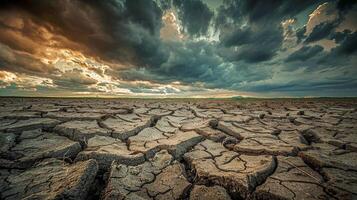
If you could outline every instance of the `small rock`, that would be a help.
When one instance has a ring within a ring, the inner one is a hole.
[[[297,115],[304,115],[304,111],[302,110],[301,110],[297,112]]]
[[[223,141],[222,143],[224,147],[225,146],[226,148],[230,148],[232,147],[240,141],[236,138],[234,137],[226,137]]]
[[[290,121],[288,122],[294,123],[296,119],[296,117],[289,116],[286,118]]]
[[[272,135],[276,136],[279,135],[282,131],[280,129],[276,129],[272,131],[271,134]]]
[[[259,116],[260,119],[262,119],[266,116],[265,115],[264,113],[260,113]]]

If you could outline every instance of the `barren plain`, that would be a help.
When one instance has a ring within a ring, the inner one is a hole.
[[[155,99],[69,99],[47,98],[0,98],[0,199],[166,199],[214,200],[235,199],[357,199],[357,99],[292,99],[258,100]]]

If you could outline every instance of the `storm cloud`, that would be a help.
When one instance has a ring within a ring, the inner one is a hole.
[[[288,56],[286,60],[287,62],[298,61],[305,61],[310,58],[313,57],[320,52],[324,51],[323,50],[323,47],[317,45],[315,46],[304,46],[302,47],[298,50]]]
[[[216,2],[201,0],[110,0],[103,1],[89,0],[71,0],[37,1],[5,0],[0,2],[0,72],[2,80],[0,86],[1,96],[10,90],[17,92],[16,87],[35,77],[42,77],[35,88],[50,91],[62,91],[117,94],[180,94],[184,91],[203,92],[217,89],[229,92],[251,92],[263,96],[271,91],[278,92],[283,96],[307,94],[318,94],[319,88],[331,86],[324,95],[341,95],[343,90],[357,92],[353,89],[357,75],[356,63],[357,29],[356,19],[357,7],[353,1],[346,1],[272,0],[259,1],[253,0],[227,0]]]
[[[151,59],[161,53],[157,47],[160,46],[159,32],[161,27],[161,22],[162,12],[155,2],[142,0],[120,1],[108,0],[110,1],[73,1],[65,0],[63,1],[1,1],[1,11],[3,12],[17,15],[23,24],[18,30],[23,36],[35,42],[40,42],[40,28],[48,29],[54,37],[63,37],[58,44],[66,48],[79,49],[83,52],[100,58],[105,60],[121,62],[133,64],[157,64],[158,60]],[[27,48],[19,42],[13,44],[10,37],[7,38],[3,37],[1,41],[5,44],[17,50],[23,50],[30,53],[36,51],[36,45]],[[11,29],[8,24],[1,24],[6,28]],[[5,21],[5,23],[10,23],[10,21]]]
[[[192,35],[203,35],[207,33],[210,23],[214,13],[209,9],[207,5],[200,0],[173,0],[173,4],[177,7],[179,16],[182,22],[184,30],[189,34]]]

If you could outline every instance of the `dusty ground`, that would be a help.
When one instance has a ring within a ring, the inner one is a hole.
[[[227,101],[209,100],[160,100],[68,99],[36,99],[2,98],[0,104],[0,199],[195,199],[357,199],[357,99],[257,100]]]

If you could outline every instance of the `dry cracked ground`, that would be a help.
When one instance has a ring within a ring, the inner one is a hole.
[[[2,98],[0,102],[0,199],[166,199],[218,200],[233,199],[357,199],[357,103],[355,99],[300,99],[270,100],[150,100],[128,99],[86,99]]]

